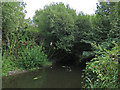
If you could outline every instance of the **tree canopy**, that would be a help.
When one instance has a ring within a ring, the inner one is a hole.
[[[11,2],[7,3],[9,2],[5,2],[3,3],[2,4],[2,24],[3,38],[4,40],[6,38],[6,34],[7,35],[11,32],[15,31],[22,30],[24,25],[24,19],[25,21],[24,16],[25,18],[25,13],[23,9],[24,9],[25,5],[25,3],[21,2]]]
[[[75,21],[74,18],[76,18],[76,14],[75,10],[71,9],[70,8],[67,4],[66,6],[62,3],[55,3],[57,4],[52,4],[48,6],[45,6],[43,10],[40,10],[36,11],[36,13],[34,17],[34,22],[37,24],[41,34],[45,40],[45,41],[49,46],[50,42],[52,42],[54,46],[55,47],[59,49],[59,48],[62,49],[69,50],[71,46],[72,48],[72,43],[74,40],[74,34],[75,28],[74,30],[75,24],[74,25]]]

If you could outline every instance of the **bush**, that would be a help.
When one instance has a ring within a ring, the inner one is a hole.
[[[96,56],[96,58],[92,59],[90,63],[87,63],[86,69],[85,70],[85,74],[83,76],[86,83],[85,83],[84,87],[89,88],[117,88],[119,87],[118,74],[118,61],[120,58],[120,46],[117,44],[114,45],[116,46],[111,49],[113,50],[109,50],[103,49],[99,46],[99,50],[100,48],[99,53],[101,55]]]
[[[28,46],[22,51],[24,52],[21,52],[18,60],[17,61],[17,66],[20,67],[24,68],[25,69],[29,69],[36,68],[42,66],[44,66],[47,62],[47,54],[46,56],[42,50],[42,47],[38,46],[30,47],[32,46]]]
[[[4,53],[2,57],[2,76],[3,76],[7,75],[5,74],[12,70],[15,70],[15,63],[13,61],[13,57],[15,56],[12,55],[8,57],[6,53]],[[6,52],[7,52],[7,51],[6,50]]]
[[[33,40],[32,40],[28,37],[27,32],[20,32],[19,34],[18,32],[16,37],[16,34],[16,33],[11,33],[9,41],[9,47],[7,47],[7,43],[4,47],[6,48],[2,48],[2,74],[3,76],[10,71],[12,71],[17,70],[17,71],[25,69],[33,70],[40,66],[44,66],[46,64],[50,64],[47,61],[47,56],[44,54],[43,49],[42,47],[37,45],[37,43]]]

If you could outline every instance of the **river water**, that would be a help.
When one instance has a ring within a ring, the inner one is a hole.
[[[53,66],[46,68],[44,68],[39,70],[26,72],[26,73],[19,74],[12,76],[6,76],[2,78],[2,87],[5,88],[81,88],[81,83],[82,79],[81,76],[83,68],[83,67],[81,68],[77,66],[57,66],[51,67]]]

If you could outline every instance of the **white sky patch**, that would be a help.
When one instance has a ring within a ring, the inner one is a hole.
[[[81,11],[82,11],[86,14],[94,14],[96,9],[96,2],[97,4],[98,0],[24,0],[22,1],[26,2],[27,5],[26,6],[25,10],[27,10],[27,13],[25,19],[26,17],[26,19],[30,17],[32,20],[32,18],[35,14],[35,11],[41,9],[43,9],[45,5],[48,5],[54,2],[56,3],[57,2],[62,2],[66,5],[67,4],[69,4],[70,8],[72,8],[76,10],[77,12],[77,13]]]

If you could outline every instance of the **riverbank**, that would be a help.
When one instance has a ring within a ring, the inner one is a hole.
[[[52,66],[51,63],[49,66],[48,64],[42,67],[35,68],[28,70],[15,68],[17,69],[10,71],[6,73],[7,74],[2,76],[11,76],[19,74],[26,73],[30,71],[33,71],[38,70]]]
[[[19,74],[24,73],[30,71],[28,70],[20,70],[22,71],[18,70],[14,70],[16,71],[8,71],[10,72],[6,73],[6,76],[9,76]]]

